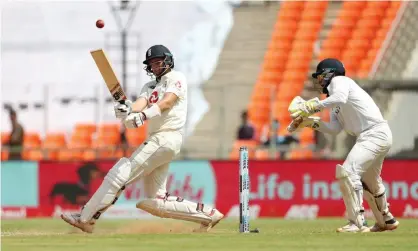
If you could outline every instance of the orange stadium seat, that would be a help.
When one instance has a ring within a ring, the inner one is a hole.
[[[274,26],[274,32],[278,32],[292,30],[296,30],[298,26],[298,22],[293,20],[290,20],[286,22],[276,22]]]
[[[379,39],[385,39],[387,35],[388,31],[389,33],[389,28],[380,28],[377,32],[375,37]]]
[[[1,135],[1,144],[2,146],[9,142],[10,138],[10,133],[8,132],[2,132]],[[8,160],[9,154],[8,150],[6,150],[3,146],[1,149],[1,160],[4,161]]]
[[[1,135],[1,143],[2,145],[8,142],[9,142],[10,138],[10,133],[8,132],[2,132]]]
[[[369,28],[361,27],[357,27],[354,31],[353,29],[352,38],[355,39],[363,39],[368,40],[374,37],[374,33],[370,31],[370,29]]]
[[[344,59],[359,60],[363,59],[365,57],[366,53],[366,51],[365,50],[361,50],[351,49],[352,50],[347,50],[342,54],[342,58]]]
[[[311,9],[307,8],[309,9],[305,9],[302,14],[302,18],[300,19],[305,20],[321,22],[323,18],[323,14],[321,10],[319,9]],[[319,27],[319,26],[315,28],[316,31]]]
[[[288,56],[288,51],[282,50],[277,50],[273,52],[264,56],[266,57],[264,59],[267,61],[271,61],[269,60],[283,62],[287,60]]]
[[[365,18],[370,19],[374,19],[378,20],[382,18],[385,14],[385,9],[379,9],[371,7],[367,7],[362,13],[362,16]]]
[[[288,40],[271,40],[269,43],[268,51],[272,52],[278,50],[290,50],[292,47],[292,41]]]
[[[93,134],[96,130],[96,124],[90,123],[78,123],[75,125],[74,132],[76,132],[90,135]]]
[[[357,19],[359,15],[359,11],[354,9],[343,9],[339,14],[339,18],[345,21],[357,20],[355,19]]]
[[[319,11],[324,12],[328,6],[328,2],[326,1],[308,1],[304,3],[304,8],[309,10],[311,9]]]
[[[83,160],[83,155],[86,150],[90,148],[91,144],[91,137],[90,137],[83,133],[74,133],[71,137],[71,139],[66,149],[63,149],[58,152],[58,160],[64,161],[75,160],[80,161],[78,160]]]
[[[351,30],[356,26],[357,20],[348,20],[338,19],[334,21],[333,27],[334,29],[343,30]]]
[[[269,153],[268,149],[257,149],[255,152],[255,159],[260,160],[268,160],[269,158]]]
[[[329,39],[324,41],[322,46],[323,46],[324,49],[340,49],[340,50],[344,48],[345,42],[345,40],[346,39],[337,37],[338,38]]]
[[[114,140],[113,136],[108,137],[104,135],[104,136],[97,138],[92,144],[92,148],[91,148],[87,150],[83,153],[83,158],[85,161],[89,161],[97,159],[115,159],[123,157],[123,151],[117,146],[119,146],[118,142]]]
[[[341,49],[322,49],[318,56],[319,61],[320,60],[322,60],[326,58],[340,58],[341,56]]]
[[[292,150],[289,155],[289,159],[291,160],[306,159],[313,159],[314,157],[313,151],[308,149],[299,149],[295,150]]]
[[[24,134],[24,140],[23,145],[22,158],[25,160],[34,160],[29,157],[31,156],[35,156],[34,154],[30,154],[32,151],[39,150],[41,146],[41,139],[39,134],[35,132],[29,132]]]
[[[97,129],[98,134],[102,134],[111,133],[115,134],[116,133],[120,133],[120,129],[121,125],[120,124],[112,123],[106,123],[98,125],[98,131]]]
[[[299,51],[303,51],[308,50],[312,51],[313,49],[313,44],[309,41],[303,41],[297,40],[299,41],[294,41],[293,46],[291,48],[292,50]]]
[[[394,18],[390,17],[386,17],[382,20],[381,24],[381,28],[385,28],[390,29],[391,26],[394,20]]]
[[[147,136],[147,127],[146,125],[135,129],[126,129],[126,136],[128,143],[128,145],[133,147],[137,147],[142,144],[145,140]]]
[[[313,130],[310,128],[305,128],[301,130],[299,134],[299,139],[302,145],[304,145],[315,144],[315,139],[314,130]]]
[[[8,160],[9,158],[9,151],[4,149],[2,149],[1,152],[1,160],[4,161]]]
[[[383,45],[385,38],[381,38],[383,37],[379,38],[375,38],[372,43],[372,47],[373,49],[378,48],[379,48]]]
[[[378,19],[360,19],[357,23],[357,25],[363,27],[371,29],[376,29],[376,28],[380,27],[380,20]]]
[[[45,153],[45,159],[52,160],[58,160],[58,152],[66,147],[66,141],[64,133],[47,133],[42,144],[42,147]]]
[[[364,1],[344,1],[343,4],[343,9],[361,10],[365,7],[366,7],[367,3]]]
[[[375,9],[379,10],[380,9],[385,9],[390,6],[390,1],[368,1],[366,2],[367,4],[367,8]]]

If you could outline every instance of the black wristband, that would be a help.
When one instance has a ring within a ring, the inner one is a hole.
[[[148,119],[147,118],[144,112],[141,112],[142,116],[143,114],[144,121]]]

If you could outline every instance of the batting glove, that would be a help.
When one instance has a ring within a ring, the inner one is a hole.
[[[124,118],[123,122],[126,128],[137,128],[143,125],[144,125],[145,121],[143,113],[138,113],[134,112],[136,113],[131,113],[127,116]]]
[[[132,101],[128,100],[125,100],[124,103],[119,103],[119,102],[114,105],[114,109],[116,118],[121,119],[125,119],[132,111]]]

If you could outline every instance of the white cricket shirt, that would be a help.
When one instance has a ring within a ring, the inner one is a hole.
[[[148,101],[148,107],[161,100],[166,92],[170,92],[177,95],[178,99],[172,108],[162,113],[160,117],[154,117],[148,121],[149,131],[150,134],[162,131],[182,131],[186,122],[187,114],[187,82],[185,76],[180,72],[172,70],[170,72],[161,77],[161,81],[157,82],[155,80],[151,81],[144,85],[141,91],[140,97],[145,97]]]
[[[379,109],[371,97],[359,86],[352,79],[345,76],[336,76],[331,81],[331,82],[327,88],[330,96],[320,102],[325,108],[332,108],[331,113],[331,117],[336,117],[342,128],[348,133],[354,136],[358,136],[362,132],[370,128],[375,125],[383,122],[387,122],[383,117]]]

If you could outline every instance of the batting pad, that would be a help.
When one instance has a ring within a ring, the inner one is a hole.
[[[361,186],[356,188],[350,178],[349,172],[341,165],[336,165],[336,177],[339,182],[340,188],[344,201],[348,215],[349,220],[357,225],[357,227],[362,228],[364,221],[364,217],[363,212],[364,210],[362,205],[363,203],[362,196],[363,198],[363,189]]]
[[[97,219],[107,208],[114,204],[122,192],[125,184],[129,178],[131,173],[131,161],[127,158],[123,157],[111,168],[105,177],[102,183],[95,193],[83,208],[81,212],[81,221],[85,223],[89,222],[93,217],[93,216]]]
[[[383,216],[384,211],[381,210],[374,195],[369,192],[368,190],[364,189],[364,193],[366,201],[367,201],[369,206],[372,211],[377,225],[378,223],[378,226],[384,229],[386,226],[385,220]],[[386,205],[386,209],[388,212],[388,209],[386,201],[383,203]],[[386,196],[382,196],[385,200],[386,200]]]
[[[191,202],[175,196],[167,196],[169,197],[162,198],[146,199],[138,203],[137,203],[136,207],[145,211],[155,216],[163,218],[169,218],[183,220],[198,223],[205,224],[209,224],[212,220],[210,216],[209,216],[212,210],[212,208],[205,207],[204,204],[200,203]]]

